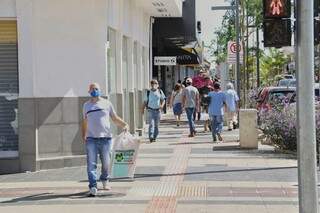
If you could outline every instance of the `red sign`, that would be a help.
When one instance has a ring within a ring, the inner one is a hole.
[[[291,0],[263,0],[264,2],[264,17],[267,18],[290,18],[291,14]]]
[[[272,0],[271,5],[270,3],[270,8],[272,15],[280,15],[282,10],[283,10],[283,3],[282,5],[281,0]]]
[[[232,53],[236,53],[237,51],[237,47],[236,43],[232,43],[230,46],[230,50]],[[241,50],[241,44],[239,47],[239,53]]]

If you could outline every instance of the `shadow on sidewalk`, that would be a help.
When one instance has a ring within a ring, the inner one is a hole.
[[[167,144],[171,146],[176,145],[193,145],[193,144],[197,145],[198,143],[198,145],[205,144],[212,144],[212,142],[180,142],[176,143],[173,143]]]
[[[45,201],[57,199],[84,199],[84,198],[88,199],[88,191],[84,191],[84,192],[71,193],[67,194],[43,193],[37,194],[16,198],[6,201],[0,202],[2,204],[6,204],[22,202],[26,202]],[[98,198],[111,198],[122,197],[126,195],[125,193],[111,192],[107,192],[105,193],[100,193],[95,197]]]
[[[212,174],[227,173],[242,172],[246,172],[265,171],[279,170],[292,169],[297,169],[297,167],[295,166],[291,166],[289,167],[277,167],[257,168],[240,169],[220,170],[210,170],[198,172],[191,172],[181,173],[161,174],[135,174],[135,175],[134,179],[147,178],[156,177],[160,177],[179,176],[188,176],[206,174]],[[110,181],[115,182],[120,181],[126,179],[124,178],[115,178],[117,179],[113,179]]]

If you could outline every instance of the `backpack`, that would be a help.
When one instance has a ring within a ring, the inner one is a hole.
[[[147,100],[146,107],[148,108],[149,99],[150,91],[151,90],[147,90]],[[162,90],[158,88],[157,90],[159,90],[160,94],[164,96],[164,94]],[[165,101],[165,100],[164,99],[164,101]]]

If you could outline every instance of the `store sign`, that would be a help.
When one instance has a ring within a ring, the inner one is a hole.
[[[177,64],[177,57],[158,57],[160,56],[156,57],[158,56],[154,57],[154,65],[159,66],[157,65],[173,66]]]

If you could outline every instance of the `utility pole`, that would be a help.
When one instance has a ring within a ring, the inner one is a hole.
[[[256,40],[257,38],[256,47],[256,66],[257,72],[256,70],[257,74],[257,88],[261,87],[260,86],[260,59],[259,54],[260,56],[260,50],[259,45],[260,47],[259,40],[259,27],[257,24],[256,29]]]
[[[297,106],[297,119],[298,165],[299,199],[299,213],[318,213],[318,195],[316,161],[316,141],[315,112],[314,89],[314,16],[313,0],[296,0],[297,20],[297,45],[297,55],[296,62],[298,68],[297,77],[297,93],[298,97]]]
[[[239,8],[239,0],[235,0],[236,8],[235,7],[236,17],[235,23],[236,33],[236,50],[237,48],[236,55],[236,70],[237,88],[237,92],[240,97],[240,63],[240,31]]]

